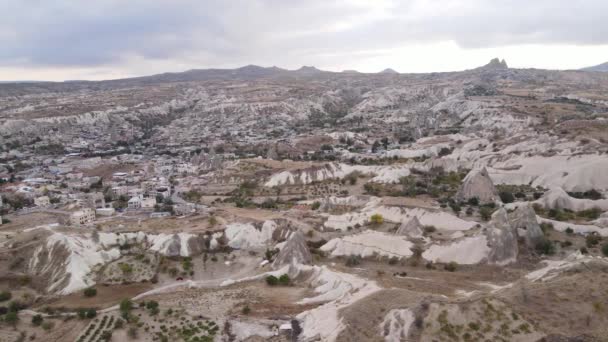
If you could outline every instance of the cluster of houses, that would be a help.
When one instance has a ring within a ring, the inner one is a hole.
[[[76,156],[63,156],[51,160],[47,159],[41,160],[24,175],[11,182],[7,182],[0,187],[0,193],[10,198],[18,198],[22,205],[13,205],[14,200],[5,209],[13,210],[50,212],[62,215],[65,223],[75,226],[89,225],[97,220],[116,215],[144,215],[150,217],[163,217],[171,215],[188,215],[205,207],[187,202],[176,194],[190,189],[182,187],[177,188],[174,179],[178,177],[194,177],[201,168],[207,168],[206,160],[194,159],[194,163],[178,157],[156,156],[148,159],[140,155],[121,155],[108,158],[83,158]],[[93,172],[100,169],[123,170],[119,172]],[[221,164],[214,159],[215,166]]]

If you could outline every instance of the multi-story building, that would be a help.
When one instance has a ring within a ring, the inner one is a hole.
[[[70,217],[70,224],[76,226],[78,226],[85,225],[94,221],[95,219],[95,211],[89,208],[85,208],[78,211],[72,213]]]

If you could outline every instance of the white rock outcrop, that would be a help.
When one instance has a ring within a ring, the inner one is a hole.
[[[493,182],[485,168],[475,169],[470,171],[464,179],[456,195],[456,199],[460,201],[466,201],[472,198],[477,198],[480,203],[492,203],[498,200],[497,192]]]

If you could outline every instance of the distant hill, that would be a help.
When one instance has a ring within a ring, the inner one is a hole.
[[[608,72],[608,62],[607,62],[594,66],[588,67],[580,69],[580,70],[584,71],[601,72]]]
[[[378,73],[385,74],[398,74],[398,72],[393,69],[389,68],[387,68],[383,70]]]

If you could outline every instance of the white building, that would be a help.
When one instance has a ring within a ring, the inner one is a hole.
[[[141,195],[139,195],[131,198],[128,202],[128,209],[149,209],[153,208],[156,204],[156,199],[155,197],[151,197],[145,198]]]
[[[45,207],[50,205],[50,200],[48,196],[41,196],[34,199],[34,204],[39,207]]]
[[[97,216],[111,216],[115,214],[115,209],[110,207],[111,208],[97,208],[95,211]]]
[[[71,225],[79,226],[80,225],[84,225],[93,222],[95,219],[95,211],[89,208],[85,208],[83,209],[72,213],[70,217],[70,221]]]

